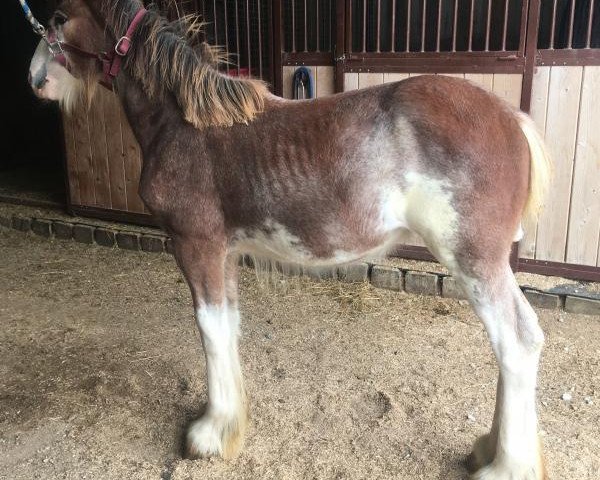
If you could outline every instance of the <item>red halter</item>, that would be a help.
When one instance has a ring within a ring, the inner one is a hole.
[[[100,83],[111,90],[113,80],[118,74],[121,68],[122,60],[127,54],[132,44],[132,37],[134,33],[147,11],[145,8],[141,8],[136,14],[133,19],[124,35],[120,37],[115,46],[113,51],[96,53],[87,51],[70,44],[58,41],[55,33],[52,29],[48,34],[48,42],[52,54],[55,60],[67,69],[67,63],[63,52],[65,51],[82,56],[96,59],[102,62],[104,78]]]

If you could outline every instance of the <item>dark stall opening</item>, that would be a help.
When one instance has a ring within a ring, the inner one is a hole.
[[[5,91],[2,113],[3,133],[3,147],[0,156],[0,201],[43,206],[64,206],[66,202],[66,190],[64,170],[64,154],[60,110],[56,104],[41,101],[34,96],[27,81],[29,63],[39,39],[33,32],[30,25],[25,18],[18,2],[7,2],[4,6],[6,10],[0,18],[1,27],[0,32]],[[29,4],[36,17],[45,24],[53,8],[53,2],[41,0],[29,0]]]

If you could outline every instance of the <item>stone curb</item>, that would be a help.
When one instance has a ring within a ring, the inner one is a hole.
[[[41,237],[65,240],[71,239],[79,243],[96,244],[100,246],[155,253],[173,254],[172,240],[167,236],[157,233],[142,233],[125,229],[111,228],[78,222],[30,217],[19,215],[6,216],[0,213],[0,226],[24,232],[31,232]],[[407,293],[457,299],[464,299],[465,296],[451,276],[434,272],[426,272],[360,262],[319,273],[307,270],[308,276],[315,279],[334,279],[349,283],[358,283],[367,282],[376,287]],[[594,315],[600,315],[600,300],[579,295],[561,294],[548,292],[522,285],[521,290],[530,303],[537,308],[562,310],[571,313]]]

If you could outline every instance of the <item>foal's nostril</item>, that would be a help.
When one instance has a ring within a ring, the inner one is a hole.
[[[44,64],[42,67],[33,70],[29,70],[29,82],[32,87],[36,89],[40,89],[44,86],[47,81],[47,72],[46,67]]]
[[[46,84],[47,80],[47,78],[45,77],[40,77],[34,82],[34,86],[36,89],[40,89]]]

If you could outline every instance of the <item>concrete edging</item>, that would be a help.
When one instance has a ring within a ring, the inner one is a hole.
[[[100,246],[153,253],[173,253],[171,240],[167,235],[156,233],[148,233],[122,228],[114,228],[83,223],[15,215],[7,216],[0,214],[0,226],[24,232],[31,232],[41,237],[65,240],[71,239],[79,243],[96,244]],[[325,278],[351,283],[370,282],[374,287],[415,294],[460,299],[465,299],[452,276],[434,272],[426,272],[364,262],[360,262],[337,268]],[[521,286],[522,291],[532,305],[539,308],[562,310],[571,313],[594,315],[600,315],[600,300],[592,297],[548,292],[526,286]]]

